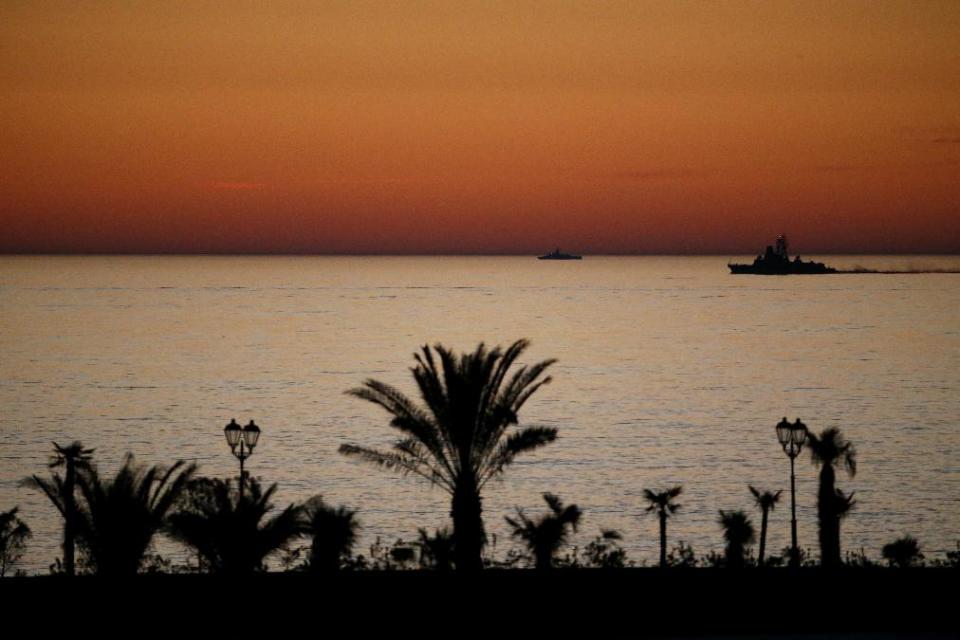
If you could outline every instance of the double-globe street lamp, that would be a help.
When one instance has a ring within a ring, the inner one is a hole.
[[[240,462],[239,498],[242,503],[244,492],[244,461],[251,456],[259,438],[261,430],[252,419],[246,426],[241,428],[234,418],[224,427],[224,434],[233,454]]]
[[[794,462],[807,438],[807,428],[798,417],[795,423],[790,423],[785,417],[775,426],[777,438],[790,460],[791,506],[791,548],[790,567],[799,567],[799,554],[797,537],[796,502]]]

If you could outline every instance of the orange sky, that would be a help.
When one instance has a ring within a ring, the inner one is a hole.
[[[535,2],[509,1],[379,2],[2,2],[0,9],[0,252],[127,252],[530,253],[560,247],[591,253],[754,253],[783,231],[800,252],[960,252],[960,2],[902,2]]]

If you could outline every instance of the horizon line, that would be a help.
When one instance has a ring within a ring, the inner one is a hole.
[[[154,251],[136,252],[48,252],[15,251],[11,252],[0,252],[0,257],[527,257],[537,257],[542,254],[533,253],[459,252],[413,253],[369,252],[230,252],[226,251],[196,252],[187,251],[179,252]],[[756,255],[757,252],[733,252],[719,253],[666,253],[652,252],[618,253],[589,253],[577,254],[585,257],[711,257]],[[804,252],[805,256],[927,256],[960,257],[960,250],[955,251],[907,252],[820,252],[814,251]]]

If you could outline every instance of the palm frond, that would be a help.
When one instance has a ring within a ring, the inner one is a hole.
[[[61,515],[66,516],[66,507],[64,503],[64,499],[65,491],[63,478],[54,473],[50,479],[46,479],[36,475],[31,476],[22,480],[20,485],[22,486],[39,490],[45,494],[50,501],[57,509]]]
[[[552,442],[557,439],[557,429],[546,427],[528,427],[519,430],[507,437],[487,459],[483,467],[479,470],[480,486],[484,486],[489,480],[503,472],[504,468],[513,462],[517,456],[534,450]]]
[[[402,453],[385,452],[354,445],[344,444],[339,447],[340,454],[359,458],[363,460],[388,469],[398,471],[403,474],[412,473],[421,477],[432,483],[442,487],[452,493],[453,489],[449,480],[438,473],[432,468],[425,470],[422,460]]]
[[[678,485],[663,491],[657,491],[648,489],[644,489],[644,498],[648,503],[647,512],[656,511],[662,517],[667,517],[681,508],[681,505],[672,501],[682,493],[682,485]]]
[[[852,477],[856,472],[856,451],[853,445],[844,438],[840,430],[833,426],[822,431],[819,437],[812,432],[808,432],[808,443],[811,453],[811,461],[816,465],[831,465],[836,466],[842,464]]]

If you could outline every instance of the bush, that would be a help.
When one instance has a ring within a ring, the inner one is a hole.
[[[622,538],[621,534],[614,530],[602,530],[600,535],[595,538],[584,548],[584,566],[609,569],[614,568],[622,568],[633,565],[627,558],[625,550],[620,547],[619,542]]]
[[[671,548],[667,555],[667,565],[671,567],[688,568],[692,568],[698,566],[698,561],[692,546],[685,544],[681,539],[675,546]]]
[[[922,565],[924,556],[921,552],[919,542],[910,535],[906,535],[888,544],[883,547],[882,552],[883,558],[886,559],[891,567],[905,568]]]

